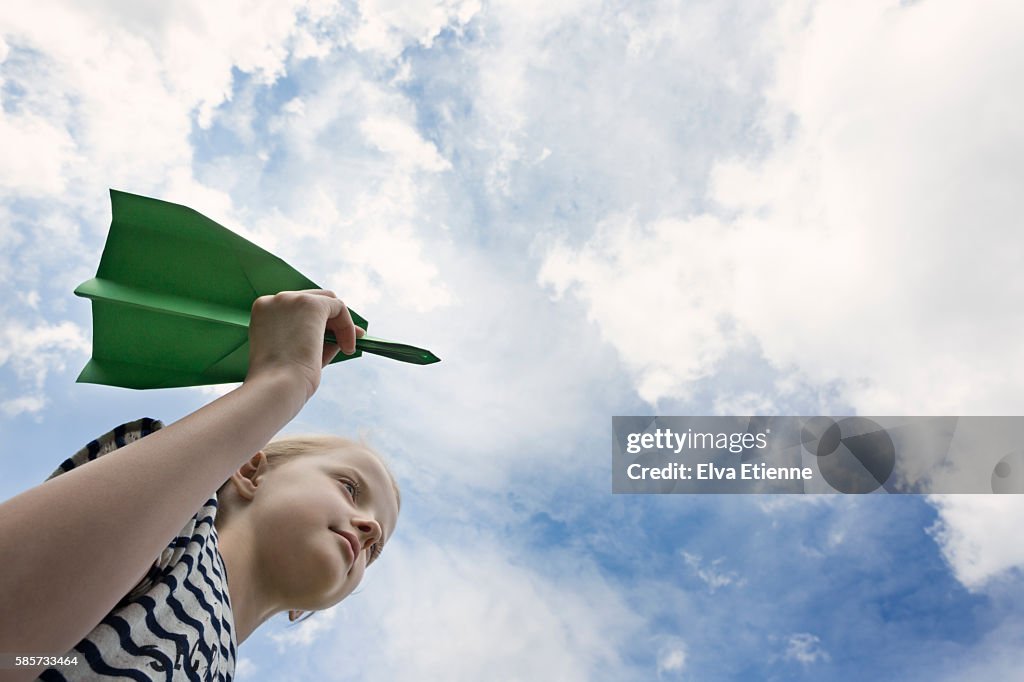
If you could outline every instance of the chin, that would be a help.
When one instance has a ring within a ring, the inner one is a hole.
[[[343,590],[351,591],[347,585],[349,565],[344,556],[339,554],[336,547],[332,547],[329,552],[320,547],[306,555],[306,561],[299,565],[299,557],[294,558],[292,571],[288,571],[287,583],[292,586],[301,587],[301,594],[294,594],[293,602],[301,601],[310,605],[301,608],[305,610],[317,610],[333,605],[325,602],[324,595],[334,595]]]

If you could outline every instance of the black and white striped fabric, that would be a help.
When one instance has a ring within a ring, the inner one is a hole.
[[[214,520],[217,512],[217,500],[215,492],[165,549],[147,574],[67,656],[77,656],[77,664],[45,669],[38,679],[50,682],[64,680],[162,680],[229,681],[234,677],[236,643],[224,563],[218,549]],[[150,419],[141,419],[120,426],[89,444],[62,464],[49,478],[59,475],[139,439],[161,428],[161,422]]]

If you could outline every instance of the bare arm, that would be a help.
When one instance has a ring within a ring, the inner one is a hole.
[[[263,299],[254,304],[249,375],[242,386],[170,426],[20,494],[0,505],[0,653],[63,654],[79,642],[136,583],[171,539],[217,487],[296,415],[319,385],[320,369],[338,350],[323,344],[324,327],[333,330],[347,353],[354,350],[356,333],[345,306],[331,294],[294,293]],[[20,670],[15,678],[0,670],[0,679],[27,679],[37,671]]]

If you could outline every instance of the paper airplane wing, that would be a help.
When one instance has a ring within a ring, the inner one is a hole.
[[[135,388],[159,388],[243,381],[248,367],[248,328],[251,305],[260,295],[320,287],[283,261],[188,207],[111,189],[113,218],[96,277],[80,285],[74,292],[93,301],[93,354],[77,381]],[[419,364],[439,361],[430,351],[365,336],[358,341],[354,356],[337,355],[335,362],[353,359],[365,351]],[[368,322],[350,309],[354,322],[365,329]]]

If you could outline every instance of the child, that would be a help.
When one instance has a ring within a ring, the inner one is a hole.
[[[398,490],[386,468],[372,452],[357,443],[338,438],[287,439],[266,445],[272,436],[294,417],[319,386],[320,370],[340,349],[322,341],[325,330],[333,331],[343,353],[351,354],[360,335],[343,303],[329,291],[286,292],[256,300],[251,314],[249,371],[242,386],[167,428],[149,419],[128,424],[88,445],[44,483],[0,505],[0,551],[5,559],[0,578],[0,652],[13,658],[0,673],[0,680],[106,679],[232,680],[236,647],[270,616],[287,610],[292,621],[302,612],[332,606],[351,593],[394,530],[399,508]],[[44,660],[17,662],[16,656],[42,656]]]

